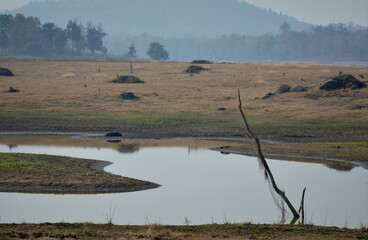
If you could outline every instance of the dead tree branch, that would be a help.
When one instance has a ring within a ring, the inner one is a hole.
[[[302,194],[301,204],[298,213],[299,211],[299,215],[301,212],[302,217],[301,221],[303,225],[304,223],[304,218],[305,220],[304,213],[304,200],[306,189],[305,187]]]
[[[268,176],[271,182],[272,186],[275,191],[285,202],[291,211],[294,217],[295,221],[300,217],[300,216],[286,196],[285,192],[278,188],[272,173],[264,156],[261,147],[260,141],[258,137],[254,134],[250,127],[250,126],[242,109],[242,104],[240,95],[240,91],[238,89],[239,110],[243,119],[245,125],[246,133],[249,137],[254,139],[257,147],[258,157],[260,159],[263,166],[264,167],[266,176]]]

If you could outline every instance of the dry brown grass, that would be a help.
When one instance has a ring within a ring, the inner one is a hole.
[[[367,68],[363,67],[350,66],[279,64],[213,64],[203,66],[211,70],[191,76],[183,72],[190,64],[182,62],[140,62],[134,63],[134,75],[146,82],[145,84],[116,84],[107,82],[115,78],[117,74],[124,75],[130,75],[130,66],[128,62],[96,62],[74,61],[32,60],[7,60],[1,59],[0,66],[9,68],[15,73],[15,77],[0,77],[0,110],[6,112],[20,111],[81,112],[87,112],[108,111],[117,113],[132,112],[160,112],[173,113],[184,112],[215,113],[217,108],[224,107],[235,117],[237,105],[236,92],[240,88],[248,114],[255,116],[280,116],[299,120],[337,118],[347,117],[350,121],[362,123],[368,121],[368,107],[357,110],[349,110],[351,106],[368,104],[368,89],[337,91],[331,94],[318,90],[319,84],[327,78],[340,72],[349,73],[357,77],[359,73],[367,75]],[[299,84],[311,89],[306,93],[289,93],[278,95],[267,100],[254,100],[270,92],[274,92],[282,84],[295,85]],[[133,92],[140,97],[141,101],[122,101],[117,97],[123,92]],[[18,93],[2,93],[11,86],[22,91]]]

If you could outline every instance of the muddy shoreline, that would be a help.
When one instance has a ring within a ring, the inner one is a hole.
[[[113,174],[105,171],[104,168],[113,163],[106,161],[101,161],[95,160],[46,155],[30,154],[6,153],[9,155],[5,155],[0,154],[0,161],[5,164],[5,170],[1,168],[0,192],[9,192],[61,194],[91,194],[141,191],[160,187],[159,184]],[[51,167],[46,169],[41,165],[39,172],[29,171],[26,164],[33,161],[42,162],[46,165]],[[6,167],[7,159],[13,159],[7,161],[22,161],[22,166],[12,170]],[[57,164],[58,170],[55,170],[52,164]],[[63,168],[60,170],[60,165]]]
[[[0,122],[0,134],[70,134],[86,136],[102,136],[110,132],[118,132],[122,133],[124,139],[139,139],[182,138],[205,138],[210,139],[227,138],[247,138],[242,125],[237,128],[217,128],[210,131],[201,132],[193,131],[190,127],[190,125],[181,125],[159,124],[155,125],[145,124],[122,124],[117,127],[113,126],[90,125],[86,126],[81,125],[71,126],[61,126],[57,125],[53,126],[44,123],[40,125],[37,123],[29,123],[11,122],[13,123]],[[308,135],[295,133],[283,135],[270,133],[263,129],[255,129],[258,135],[262,141],[298,142],[343,142],[347,139],[352,142],[357,141],[368,141],[368,135],[356,134],[325,132],[321,133],[317,132]]]
[[[312,162],[313,164],[313,160],[321,160],[321,159],[321,157],[315,156],[292,155],[285,154],[281,152],[277,153],[275,153],[271,154],[267,153],[263,155],[267,158],[276,159],[278,158],[283,159],[283,158],[290,159],[295,159],[308,160]],[[220,152],[224,154],[238,154],[243,155],[254,156],[256,157],[255,151],[246,150],[246,149],[233,148],[229,147],[223,148],[219,147],[221,148],[211,148],[211,150]],[[348,163],[354,165],[354,166],[358,166],[368,170],[368,163],[364,162],[359,162],[342,159],[332,158],[327,158],[322,159],[322,161],[326,162],[326,164],[334,162]]]
[[[0,128],[0,135],[69,135],[73,137],[79,138],[103,140],[132,140],[169,139],[192,139],[215,140],[238,141],[243,141],[247,143],[253,142],[252,140],[242,134],[220,133],[196,134],[189,133],[179,128],[174,132],[169,129],[163,128],[159,128],[159,131],[155,130],[147,131],[142,128],[134,128],[134,131],[116,131],[122,133],[122,137],[105,137],[105,134],[113,131],[110,131],[98,128],[96,132],[88,128],[78,128],[73,131],[69,128],[63,129],[38,131],[34,129],[30,131],[19,128],[15,131],[5,131]],[[268,138],[263,138],[261,135],[261,143],[298,143],[321,142],[338,142],[343,140],[341,139],[337,139],[333,136],[326,135],[322,138],[294,137],[296,136],[290,137],[271,136]],[[313,156],[300,154],[289,154],[282,151],[282,149],[277,152],[270,153],[264,152],[269,157],[285,157],[311,159],[321,159],[335,161],[347,162],[359,165],[364,168],[368,169],[368,162],[353,161],[348,159],[344,159],[333,157],[323,157],[316,155]],[[255,151],[246,148],[242,149],[237,148],[233,149],[217,149],[215,148],[211,150],[239,154],[254,155]],[[368,139],[356,138],[350,138],[348,142],[368,141]],[[96,168],[97,171],[102,171],[105,166]],[[130,127],[129,130],[133,130]]]
[[[161,185],[137,180],[136,184],[124,185],[109,184],[108,182],[99,185],[89,184],[57,184],[51,185],[47,182],[40,184],[0,184],[0,191],[5,192],[19,192],[64,194],[71,193],[110,193],[117,192],[140,191],[159,187]],[[235,135],[209,134],[205,136],[195,135],[188,136],[184,134],[178,134],[167,131],[163,134],[156,132],[147,132],[137,131],[137,133],[127,132],[123,132],[123,137],[103,137],[108,132],[98,131],[82,131],[86,129],[77,129],[80,131],[61,131],[61,128],[56,131],[21,131],[0,131],[0,135],[15,135],[19,134],[42,135],[69,135],[72,137],[105,140],[120,140],[143,139],[166,139],[181,138],[221,140],[231,140],[248,142],[251,140],[239,135]],[[308,159],[322,159],[318,156],[303,156],[303,154],[291,154],[280,150],[276,153],[264,154],[268,157],[288,157]],[[253,151],[249,149],[226,147],[225,149],[219,148],[214,148],[210,150],[220,151],[218,152],[239,154],[254,155]],[[111,164],[110,162],[97,161],[88,164],[87,168],[100,173],[111,174],[104,171],[105,167]],[[346,162],[358,165],[368,170],[368,163],[341,159],[336,159],[331,157],[323,159],[327,162],[330,161],[337,161]],[[289,142],[284,139],[277,138],[273,140],[262,140],[262,142]],[[291,139],[287,139],[291,142]]]

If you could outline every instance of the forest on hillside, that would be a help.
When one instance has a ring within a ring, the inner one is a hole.
[[[1,53],[7,55],[24,55],[44,57],[57,57],[80,56],[86,51],[93,53],[99,51],[103,53],[107,53],[107,49],[103,46],[103,39],[107,34],[103,32],[101,25],[95,26],[90,22],[85,26],[84,26],[76,20],[70,20],[65,29],[59,27],[53,23],[48,22],[48,23],[41,24],[40,20],[36,17],[26,17],[21,14],[17,14],[15,17],[9,14],[2,14],[0,17],[0,45]]]
[[[14,15],[6,14],[0,14],[0,56],[28,56],[58,58],[82,58],[86,56],[94,56],[98,53],[106,57],[112,54],[119,56],[121,60],[127,57],[128,47],[134,45],[139,58],[146,58],[147,46],[152,42],[160,42],[167,49],[172,60],[183,61],[199,58],[215,61],[368,61],[368,28],[354,28],[341,24],[331,24],[327,26],[318,26],[305,31],[294,31],[288,23],[283,23],[280,27],[278,34],[265,34],[258,36],[251,36],[238,34],[224,35],[219,37],[205,38],[191,36],[166,38],[151,36],[147,34],[132,36],[118,37],[106,44],[103,39],[108,35],[100,24],[96,26],[90,22],[84,25],[77,20],[70,20],[65,29],[49,22],[42,24],[37,17],[26,17],[21,14]]]

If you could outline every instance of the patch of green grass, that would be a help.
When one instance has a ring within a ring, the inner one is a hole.
[[[43,173],[49,171],[49,172],[60,171],[64,170],[66,167],[56,161],[58,157],[53,156],[39,155],[30,154],[10,153],[0,153],[0,172],[13,172],[15,171],[25,173]]]
[[[305,146],[316,147],[323,147],[338,148],[347,147],[352,148],[356,148],[361,147],[368,148],[368,142],[310,142],[308,143],[304,143]],[[290,143],[293,144],[298,144],[296,143]]]
[[[265,144],[266,148],[266,151],[275,152],[283,152],[288,155],[293,155],[308,156],[323,159],[336,159],[347,160],[355,162],[368,162],[368,142],[298,142],[296,143],[285,142],[281,143],[277,143]],[[343,165],[347,163],[341,162],[340,165]]]
[[[157,133],[163,133],[172,131],[180,136],[185,135],[189,135],[196,136],[201,135],[206,136],[210,135],[227,136],[242,134],[244,129],[244,125],[240,115],[236,109],[230,109],[226,111],[180,112],[143,112],[137,111],[123,112],[114,112],[106,110],[100,110],[96,111],[86,110],[75,112],[71,111],[67,112],[49,111],[26,111],[0,112],[0,116],[3,126],[13,126],[18,127],[22,130],[31,130],[38,129],[42,130],[61,129],[64,131],[75,131],[76,129],[82,131],[98,131],[104,129],[130,129],[135,132],[138,129],[156,129]],[[336,119],[332,118],[316,119],[310,120],[306,119],[302,120],[290,117],[285,117],[281,114],[254,113],[248,114],[248,120],[255,133],[264,139],[276,139],[284,137],[331,139],[346,140],[366,139],[368,135],[368,124],[356,120],[352,121],[351,117],[348,117]]]

